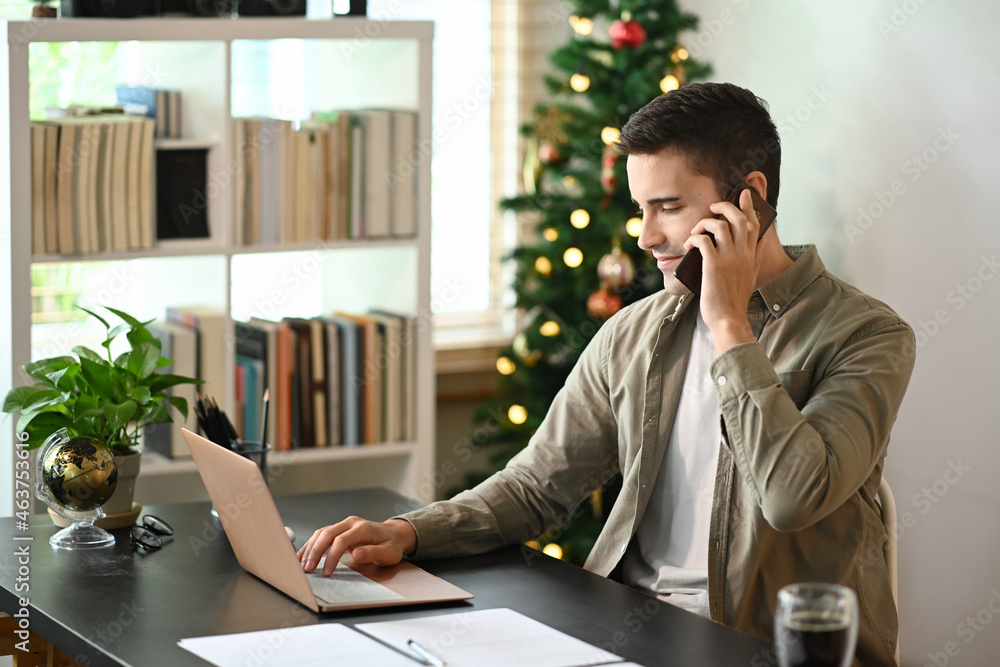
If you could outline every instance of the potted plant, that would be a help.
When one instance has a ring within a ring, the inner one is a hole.
[[[3,413],[19,415],[16,431],[26,433],[29,450],[40,447],[51,434],[64,427],[70,436],[88,436],[105,443],[115,455],[119,473],[118,488],[103,509],[109,516],[132,511],[132,494],[140,460],[140,433],[144,426],[172,421],[171,406],[187,419],[188,407],[186,399],[166,393],[169,388],[181,384],[202,382],[196,379],[157,371],[173,362],[161,355],[161,342],[145,327],[151,320],[143,323],[121,310],[106,308],[124,322],[113,327],[107,320],[91,310],[80,308],[105,325],[106,333],[101,354],[83,346],[73,347],[72,352],[77,356],[59,356],[32,362],[23,366],[24,372],[34,380],[34,384],[13,388],[5,397],[2,408]],[[112,343],[124,332],[129,349],[112,358]]]

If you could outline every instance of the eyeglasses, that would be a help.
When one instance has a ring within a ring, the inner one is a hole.
[[[146,515],[142,517],[142,526],[138,525],[132,526],[130,533],[130,539],[133,546],[140,547],[147,549],[159,549],[162,545],[161,535],[169,536],[174,534],[174,531],[170,525],[158,517],[151,515]]]

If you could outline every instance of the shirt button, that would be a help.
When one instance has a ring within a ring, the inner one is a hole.
[[[725,376],[718,376],[717,381],[718,385],[722,386],[726,384],[727,380]]]
[[[772,309],[776,311],[780,310],[781,307],[780,304],[775,303],[774,305],[773,303]]]
[[[627,546],[623,545],[620,550],[620,553],[623,554],[626,552],[626,547]]]

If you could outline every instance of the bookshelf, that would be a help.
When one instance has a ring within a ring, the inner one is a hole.
[[[0,275],[0,393],[25,382],[20,369],[40,342],[33,338],[30,270],[34,263],[120,261],[139,268],[120,281],[143,288],[142,309],[128,308],[115,301],[115,289],[107,289],[107,305],[122,307],[141,318],[162,318],[170,306],[206,306],[228,313],[227,325],[251,315],[271,319],[375,308],[407,313],[418,318],[415,349],[415,439],[405,442],[273,452],[271,461],[280,472],[271,483],[276,493],[305,492],[380,484],[427,502],[433,495],[435,395],[430,319],[430,159],[417,163],[416,232],[414,237],[245,246],[236,244],[233,179],[227,179],[234,153],[233,116],[276,115],[304,118],[311,110],[393,108],[417,112],[416,145],[431,146],[431,62],[433,26],[430,22],[380,21],[349,17],[320,20],[301,18],[193,18],[81,19],[2,21],[8,47],[0,50],[0,107],[9,111],[0,125],[0,249],[5,267]],[[185,131],[175,145],[207,148],[209,182],[216,178],[216,193],[208,198],[210,238],[160,241],[151,250],[106,251],[80,256],[32,254],[29,93],[34,85],[28,55],[33,45],[56,42],[129,42],[129,52],[119,83],[180,89]],[[141,503],[168,502],[205,497],[192,462],[144,457],[136,498]],[[260,56],[261,46],[304,50],[302,71],[278,73]],[[13,420],[6,418],[0,431],[0,457],[10,463],[15,460]],[[14,480],[10,473],[0,475],[0,515],[11,515]],[[280,268],[295,264],[307,268],[305,286],[288,287]],[[269,88],[277,79],[296,94],[269,95]],[[235,360],[225,360],[225,377],[234,377]],[[277,291],[287,296],[278,304],[266,302]],[[231,406],[235,389],[228,386],[223,400]]]

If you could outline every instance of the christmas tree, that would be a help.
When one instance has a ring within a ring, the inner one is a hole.
[[[520,315],[518,331],[511,347],[499,356],[500,390],[498,398],[482,406],[477,415],[499,468],[526,445],[588,342],[606,319],[625,306],[662,288],[662,277],[649,256],[635,244],[641,225],[627,187],[624,159],[619,159],[612,146],[628,117],[652,99],[708,74],[709,66],[693,61],[678,40],[680,31],[696,29],[697,17],[679,11],[674,0],[577,0],[559,5],[573,10],[567,29],[572,39],[550,56],[557,73],[545,78],[552,100],[535,108],[533,121],[522,129],[529,147],[524,164],[524,194],[501,201],[501,207],[528,217],[538,234],[515,249],[509,259],[515,264],[514,290]],[[581,565],[593,545],[616,490],[613,482],[577,509],[569,523],[532,546]]]

